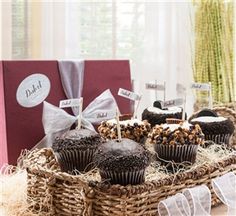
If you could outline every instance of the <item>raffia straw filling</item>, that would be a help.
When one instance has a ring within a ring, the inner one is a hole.
[[[0,213],[7,216],[22,215],[26,216],[43,215],[47,215],[47,213],[43,212],[40,208],[36,211],[30,210],[34,203],[31,199],[27,201],[27,172],[23,169],[11,166],[6,166],[1,169],[0,176],[1,189],[0,194]],[[186,170],[191,171],[192,169],[196,169],[199,165],[208,164],[212,164],[219,161],[224,159],[235,153],[225,147],[221,145],[212,145],[207,148],[203,148],[199,146],[198,151],[196,163],[194,165],[179,169],[176,173],[170,174],[164,166],[160,166],[157,161],[153,161],[149,167],[147,168],[145,177],[146,181],[156,181],[162,179],[171,175],[175,175]],[[80,174],[81,179],[86,182],[94,181],[101,182],[101,179],[99,174],[98,169],[94,169],[84,174]],[[154,154],[153,146],[149,144],[147,146],[152,153]],[[43,199],[41,203],[45,206]]]

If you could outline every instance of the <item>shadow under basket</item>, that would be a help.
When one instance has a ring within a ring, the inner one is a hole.
[[[41,215],[59,215],[108,216],[119,216],[123,215],[136,216],[157,216],[157,206],[160,201],[185,189],[204,184],[208,186],[212,194],[212,206],[219,205],[220,201],[214,193],[211,186],[211,180],[232,171],[236,174],[236,155],[230,155],[224,159],[219,159],[218,163],[210,164],[204,164],[190,170],[173,175],[172,173],[166,177],[159,180],[147,181],[139,185],[127,185],[127,186],[103,184],[95,182],[87,182],[82,179],[80,175],[76,176],[61,172],[57,161],[51,149],[43,148],[45,149],[35,150],[29,153],[24,159],[24,165],[27,169],[28,181],[27,191],[28,199],[33,202],[33,207],[36,212],[40,209]]]

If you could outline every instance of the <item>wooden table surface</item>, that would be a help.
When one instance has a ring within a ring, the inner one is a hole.
[[[211,215],[212,216],[227,216],[227,206],[226,206],[222,204],[222,205],[212,208]]]

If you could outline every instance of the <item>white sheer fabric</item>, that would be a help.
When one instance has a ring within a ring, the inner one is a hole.
[[[232,172],[230,172],[222,176],[212,180],[212,186],[214,191],[220,200],[227,206],[228,210],[228,216],[236,215],[236,175]]]
[[[176,97],[176,83],[181,83],[188,86],[192,80],[191,55],[191,11],[192,5],[191,1],[97,1],[93,0],[89,1],[49,1],[5,1],[1,2],[2,14],[2,58],[7,59],[118,59],[131,59],[131,66],[132,76],[135,81],[135,89],[143,94],[143,99],[139,111],[152,104],[156,93],[145,90],[145,82],[155,80],[162,85],[165,80],[167,89],[166,99],[169,100]],[[191,97],[187,95],[187,101],[190,106]],[[163,92],[159,92],[157,95],[161,100]]]
[[[179,193],[177,193],[177,194],[166,199],[162,201],[158,204],[158,212],[160,216],[190,216],[190,208],[188,202],[186,198],[183,194]]]

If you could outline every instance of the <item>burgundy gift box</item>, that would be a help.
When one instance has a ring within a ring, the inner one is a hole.
[[[27,108],[22,106],[17,102],[16,93],[19,85],[25,78],[32,74],[38,73],[46,75],[50,81],[51,86],[50,91],[45,100],[50,103],[59,106],[59,101],[66,98],[62,86],[57,61],[0,61],[0,115],[1,119],[0,130],[0,166],[4,163],[15,164],[18,157],[22,149],[30,149],[45,136],[42,125],[42,103],[36,106]],[[121,113],[130,113],[131,111],[130,101],[117,95],[118,90],[120,87],[128,90],[131,90],[130,68],[128,60],[91,60],[85,61],[84,78],[84,83],[82,95],[84,99],[84,108],[94,99],[106,89],[110,89],[116,100],[120,109]]]

